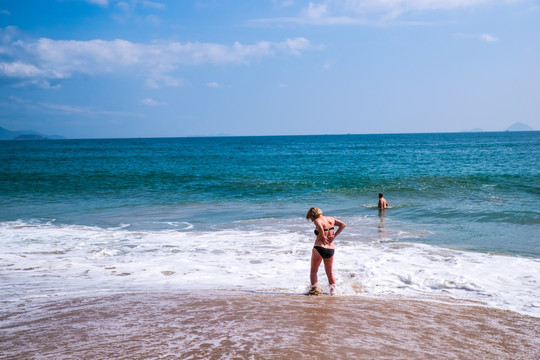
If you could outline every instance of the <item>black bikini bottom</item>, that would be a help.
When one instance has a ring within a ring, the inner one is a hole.
[[[334,254],[335,250],[334,249],[330,249],[318,246],[314,246],[314,247],[321,256],[323,258],[331,258]]]

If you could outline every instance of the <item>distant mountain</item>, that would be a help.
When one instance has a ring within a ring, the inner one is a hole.
[[[8,140],[13,139],[21,134],[18,134],[20,133],[10,131],[1,127],[0,128],[0,140]]]
[[[532,131],[535,130],[531,127],[525,124],[518,122],[515,123],[506,129],[506,131]]]
[[[38,135],[30,134],[25,134],[27,135],[22,135],[18,136],[12,140],[43,140],[47,139],[43,137]]]
[[[4,128],[0,127],[0,140],[13,140],[19,137],[24,136],[22,139],[30,139],[29,135],[30,136],[35,136],[35,139],[41,138],[46,139],[65,139],[65,137],[57,135],[45,135],[31,130],[11,131]]]

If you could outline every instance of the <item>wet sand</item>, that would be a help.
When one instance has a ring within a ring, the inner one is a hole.
[[[540,360],[540,319],[505,311],[466,304],[410,300],[412,299],[326,296],[312,297],[298,295],[213,291],[182,293],[137,293],[65,300],[33,300],[2,310],[0,320],[0,358],[5,359],[527,359]]]

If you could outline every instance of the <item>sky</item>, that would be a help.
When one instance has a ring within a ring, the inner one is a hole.
[[[502,131],[518,121],[540,131],[540,0],[235,0],[0,0],[0,126],[12,131],[33,130],[48,135],[60,135],[70,138],[100,138],[341,134],[454,132],[477,130]]]

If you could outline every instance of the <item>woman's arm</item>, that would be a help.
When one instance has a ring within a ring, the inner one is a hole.
[[[315,227],[318,232],[317,239],[318,240],[322,241],[324,244],[328,244],[330,242],[327,237],[325,233],[324,228],[322,224],[321,219],[315,219],[314,222]]]
[[[345,229],[346,225],[346,224],[338,219],[334,218],[334,223],[337,227],[338,225],[338,230],[334,233],[332,241],[336,237]]]

